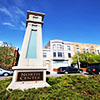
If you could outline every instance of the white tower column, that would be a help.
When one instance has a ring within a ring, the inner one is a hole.
[[[46,82],[46,67],[43,67],[42,49],[42,31],[43,19],[45,14],[41,13],[34,12],[28,11],[27,13],[26,30],[25,36],[23,41],[22,50],[21,48],[21,53],[19,61],[18,66],[13,67],[14,71],[13,79],[11,83],[8,87],[7,89],[20,89],[22,90],[32,88],[36,88],[48,86],[50,85],[47,83]]]

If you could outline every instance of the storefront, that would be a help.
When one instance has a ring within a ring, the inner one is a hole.
[[[52,68],[51,69],[55,71],[60,67],[64,67],[69,66],[68,60],[64,61],[55,60],[50,63],[52,63],[51,66]]]

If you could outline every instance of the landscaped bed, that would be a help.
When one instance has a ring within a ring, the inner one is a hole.
[[[48,87],[36,89],[29,89],[24,91],[24,92],[20,90],[12,90],[6,91],[6,87],[10,84],[11,80],[11,78],[4,80],[0,81],[0,100],[100,100],[100,75],[95,75],[87,77],[82,75],[64,75],[66,76],[56,77],[57,78],[51,77],[47,77],[47,81],[51,86],[52,87]]]

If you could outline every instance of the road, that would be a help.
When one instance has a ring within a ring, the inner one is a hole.
[[[13,76],[0,76],[0,80],[4,80],[4,79],[12,77]]]
[[[65,74],[57,74],[57,72],[52,72],[48,75],[47,76],[53,77],[64,76]],[[87,76],[87,75],[86,71],[84,74],[84,72],[82,73],[78,73],[66,74],[68,75],[83,75]]]

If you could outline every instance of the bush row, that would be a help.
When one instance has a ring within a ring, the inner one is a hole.
[[[47,77],[47,82],[52,86],[48,87],[35,89],[32,89],[24,90],[24,92],[20,90],[12,90],[6,91],[6,87],[10,84],[11,80],[11,78],[4,80],[0,81],[0,100],[100,100],[100,75],[93,76],[87,77],[86,77],[82,75],[64,75],[66,76],[56,77],[58,78],[51,77]]]

